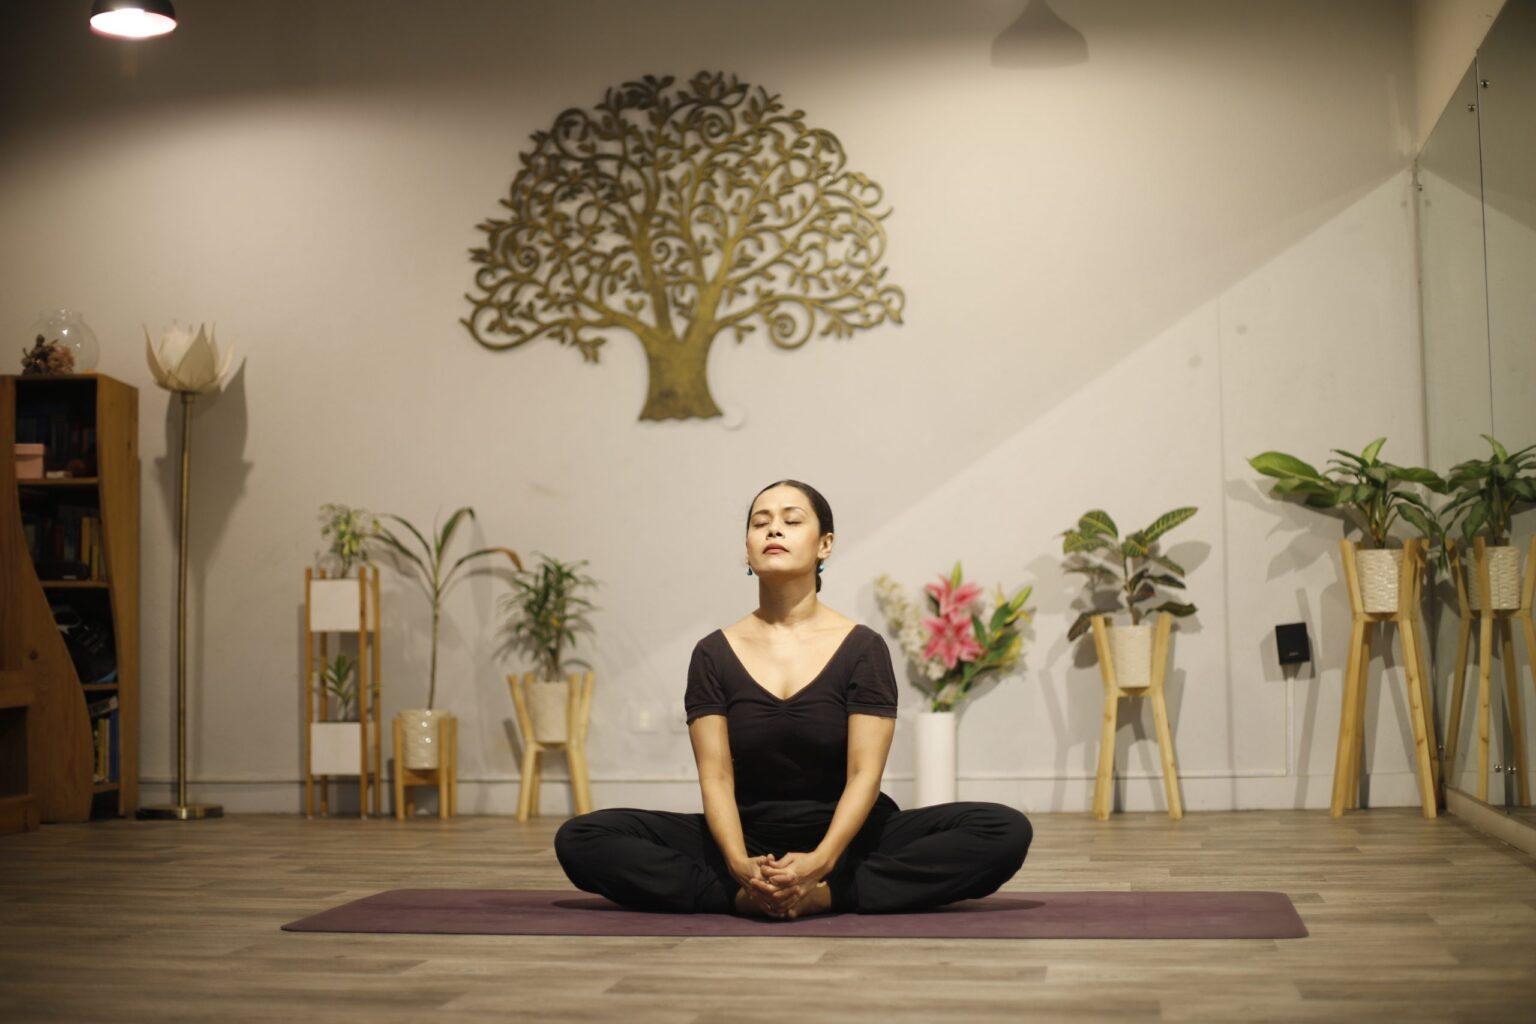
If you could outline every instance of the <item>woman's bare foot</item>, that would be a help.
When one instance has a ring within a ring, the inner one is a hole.
[[[749,916],[773,917],[778,916],[769,913],[766,909],[755,901],[745,888],[739,888],[734,899],[735,912],[740,915]]]
[[[808,894],[785,915],[791,919],[830,911],[832,903],[830,886],[823,880],[812,888]]]

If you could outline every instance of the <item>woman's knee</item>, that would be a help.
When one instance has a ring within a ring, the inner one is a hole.
[[[554,837],[554,846],[558,861],[569,872],[571,864],[575,863],[590,846],[590,841],[605,831],[603,818],[608,812],[604,809],[573,816],[561,824]]]
[[[1022,812],[1013,807],[997,803],[988,803],[990,824],[996,828],[999,836],[999,858],[1012,864],[1014,871],[1024,862],[1033,838],[1032,824]]]

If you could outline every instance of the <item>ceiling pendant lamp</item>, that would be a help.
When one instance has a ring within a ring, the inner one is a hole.
[[[90,22],[91,30],[96,34],[116,38],[140,39],[163,35],[173,31],[177,24],[172,3],[167,0],[93,0]]]

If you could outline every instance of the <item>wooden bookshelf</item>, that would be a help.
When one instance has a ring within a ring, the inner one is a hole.
[[[102,373],[0,375],[0,832],[17,813],[12,808],[30,802],[41,822],[82,822],[100,814],[132,817],[138,806],[139,686],[139,550],[140,474],[137,389]],[[51,578],[86,574],[54,571],[50,560],[40,576],[23,522],[46,522],[62,506],[88,509],[99,524],[99,578]],[[94,452],[62,453],[51,447],[46,468],[52,470],[61,454],[77,454],[71,477],[17,480],[14,450],[19,430],[33,430],[46,414],[64,422],[72,438],[76,429],[94,432]],[[109,623],[115,654],[115,678],[82,684],[49,602],[77,602],[80,613]],[[118,739],[115,771],[105,781],[93,779],[94,735],[87,704],[117,697]]]

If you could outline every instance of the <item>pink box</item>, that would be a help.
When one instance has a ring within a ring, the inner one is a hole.
[[[15,452],[16,475],[18,479],[42,479],[44,475],[44,464],[45,444],[29,444],[15,443]]]

